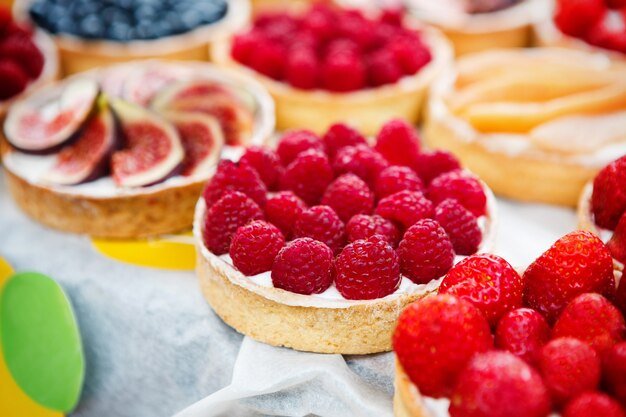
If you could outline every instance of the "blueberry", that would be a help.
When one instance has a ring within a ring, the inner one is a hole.
[[[104,26],[99,17],[95,14],[91,14],[86,16],[80,23],[80,30],[82,35],[87,38],[101,38],[105,33]]]
[[[117,22],[113,22],[108,28],[105,34],[106,38],[117,41],[125,42],[131,40],[131,35],[132,35],[130,26],[126,24]]]

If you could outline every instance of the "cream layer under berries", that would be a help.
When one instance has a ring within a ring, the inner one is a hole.
[[[50,188],[60,192],[98,198],[142,194],[206,180],[214,168],[224,145],[238,147],[251,143],[261,143],[269,137],[273,129],[273,109],[271,98],[253,81],[214,68],[207,64],[178,64],[155,61],[125,64],[79,74],[17,102],[6,117],[4,132],[10,148],[3,156],[3,163],[9,171],[32,184]]]
[[[446,152],[422,150],[415,128],[402,121],[394,119],[379,130],[374,147],[357,131],[343,124],[335,124],[321,137],[304,130],[287,132],[279,140],[276,149],[249,147],[238,163],[226,160],[221,162],[197,206],[194,231],[202,257],[235,284],[282,304],[326,308],[343,308],[365,302],[390,301],[407,294],[427,294],[436,290],[443,275],[463,256],[492,250],[494,244],[495,200],[484,184],[461,166],[454,156]]]

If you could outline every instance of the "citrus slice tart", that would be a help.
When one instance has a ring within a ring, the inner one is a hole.
[[[626,83],[623,78],[625,64],[609,60],[605,55],[559,48],[535,48],[523,50],[496,50],[462,57],[454,69],[442,76],[432,87],[424,130],[425,140],[429,145],[449,150],[456,154],[467,167],[481,177],[497,194],[520,200],[576,206],[582,187],[607,163],[626,152]]]
[[[250,26],[233,37],[216,42],[212,50],[213,60],[220,65],[232,68],[255,77],[266,87],[277,104],[277,129],[305,128],[322,134],[334,122],[347,121],[367,134],[374,134],[389,118],[400,117],[415,123],[419,120],[427,88],[436,75],[451,62],[452,54],[449,44],[437,30],[420,26],[396,13],[379,13],[373,16],[367,16],[356,10],[338,8],[322,4],[317,4],[298,12],[266,12],[258,16]]]
[[[15,14],[31,21],[52,36],[59,50],[62,68],[65,75],[72,74],[94,68],[132,60],[158,59],[207,61],[208,57],[208,47],[215,39],[229,34],[243,26],[249,17],[250,7],[248,0],[200,0],[192,2],[183,2],[171,0],[151,3],[114,0],[107,2],[87,1],[77,7],[74,3],[54,0],[17,0],[14,5]]]
[[[25,213],[44,224],[61,230],[108,238],[135,238],[179,231],[191,227],[195,203],[222,152],[238,152],[246,144],[262,144],[273,132],[274,123],[272,98],[253,80],[227,73],[208,64],[146,61],[108,67],[78,74],[17,101],[10,110],[4,124],[5,142],[3,148],[2,159],[10,192],[17,204]]]
[[[446,152],[421,150],[417,134],[413,127],[401,120],[392,120],[382,128],[372,148],[359,132],[344,124],[334,124],[322,138],[307,130],[290,131],[280,138],[275,152],[270,148],[249,147],[238,163],[226,159],[220,163],[197,205],[194,223],[194,236],[197,247],[197,273],[203,294],[216,313],[237,331],[265,343],[306,351],[326,353],[363,354],[390,350],[391,331],[401,309],[409,303],[435,292],[443,275],[457,261],[468,254],[493,250],[496,224],[496,202],[490,191],[477,177],[461,168],[456,158]]]
[[[611,256],[603,242],[589,231],[575,231],[561,238],[520,274],[503,258],[492,255],[478,254],[467,257],[452,268],[444,278],[437,295],[410,305],[401,313],[393,337],[396,365],[394,412],[397,417],[581,417],[597,415],[621,417],[625,415],[624,370],[626,363],[626,327],[624,316],[626,285],[619,281],[621,274],[613,270]]]
[[[612,59],[624,61],[626,57],[626,6],[624,2],[609,0],[593,0],[585,1],[559,0],[548,2],[547,6],[550,12],[541,20],[536,23],[534,29],[537,44],[544,46],[555,46],[587,51],[604,53]]]
[[[525,47],[531,44],[533,24],[545,18],[547,9],[545,0],[448,0],[435,2],[426,0],[409,0],[408,5],[409,11],[417,18],[440,29],[451,40],[457,56],[497,48]]]

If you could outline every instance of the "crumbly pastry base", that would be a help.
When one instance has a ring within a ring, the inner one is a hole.
[[[393,405],[394,415],[397,417],[432,417],[432,414],[426,409],[421,396],[417,388],[413,385],[408,376],[404,372],[400,364],[396,359],[396,368],[394,384],[395,389],[393,401]]]
[[[212,59],[218,64],[232,68],[254,77],[265,86],[275,100],[276,106],[276,123],[279,130],[305,128],[321,134],[332,124],[341,121],[351,124],[358,130],[369,135],[375,134],[385,122],[392,118],[403,118],[416,125],[421,119],[422,111],[426,98],[428,88],[437,75],[451,63],[453,53],[449,43],[438,30],[424,27],[422,31],[425,42],[429,47],[433,57],[432,61],[415,75],[401,79],[398,83],[377,88],[342,94],[319,90],[309,91],[295,89],[284,83],[270,79],[234,61],[230,56],[231,41],[225,39],[214,43],[212,51]]]

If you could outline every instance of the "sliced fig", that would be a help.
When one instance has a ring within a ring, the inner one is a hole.
[[[159,92],[167,86],[182,78],[190,76],[191,71],[187,68],[179,66],[157,65],[150,65],[146,66],[141,66],[135,69],[128,77],[124,85],[123,97],[129,101],[143,106],[147,106],[155,96]]]
[[[173,175],[178,173],[184,157],[184,150],[179,136],[174,126],[156,114],[135,104],[119,99],[114,99],[110,102],[119,120],[124,139],[124,149],[118,151],[113,154],[111,162],[111,168],[113,179],[117,185],[125,187],[136,187],[152,185],[163,181]]]
[[[95,180],[107,174],[109,166],[109,160],[117,145],[116,123],[113,115],[103,96],[99,101],[97,113],[89,119],[76,141],[60,150],[55,164],[46,176],[46,180],[52,183],[66,185],[78,184]]]
[[[17,149],[27,153],[42,154],[53,153],[72,140],[77,138],[77,133],[87,120],[93,110],[98,94],[98,85],[95,80],[87,78],[79,78],[68,83],[32,96],[14,106],[8,114],[5,123],[5,136],[10,144]]]
[[[163,115],[174,124],[181,138],[185,154],[181,170],[181,175],[190,176],[201,173],[209,172],[209,169],[217,163],[224,141],[222,132],[218,121],[214,118],[203,114],[170,112]]]
[[[222,85],[214,81],[205,79],[194,79],[184,81],[174,82],[164,88],[155,95],[150,104],[150,106],[158,111],[167,109],[174,101],[196,97],[206,97],[216,95],[227,95],[232,97],[233,93],[228,89]]]

